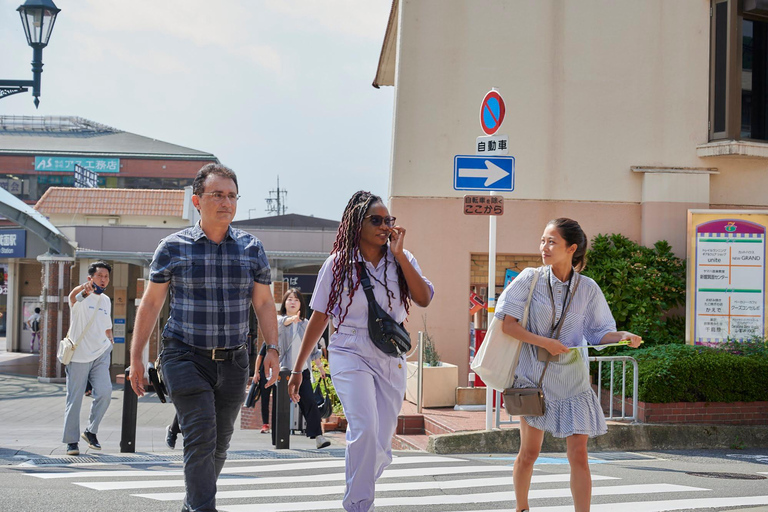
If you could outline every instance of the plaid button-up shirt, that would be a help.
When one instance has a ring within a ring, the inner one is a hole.
[[[262,243],[250,234],[230,226],[227,235],[219,245],[207,239],[199,224],[173,234],[162,240],[155,253],[150,269],[150,281],[158,283],[170,283],[170,316],[163,331],[163,336],[177,339],[189,345],[207,349],[237,347],[247,340],[249,311],[251,305],[254,282],[268,285],[272,282],[270,268]]]

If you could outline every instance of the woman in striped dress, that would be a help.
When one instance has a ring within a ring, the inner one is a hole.
[[[544,374],[542,385],[547,412],[541,417],[520,417],[521,447],[514,464],[513,478],[517,512],[529,510],[528,496],[533,466],[539,454],[545,431],[556,437],[566,438],[570,472],[570,484],[576,512],[589,512],[591,497],[591,477],[588,463],[587,438],[605,434],[607,429],[602,410],[594,392],[590,387],[588,367],[580,349],[569,350],[584,345],[584,340],[591,346],[617,342],[627,338],[634,349],[642,342],[640,336],[624,331],[617,332],[615,322],[602,292],[596,282],[578,273],[584,268],[587,239],[579,224],[572,219],[561,218],[548,222],[541,239],[540,250],[544,267],[525,269],[500,295],[495,315],[502,321],[504,332],[524,342],[513,384],[514,388],[538,387],[545,365],[537,356],[539,351],[550,355],[550,362]],[[535,271],[540,273],[532,297],[527,330],[517,322],[522,316]],[[557,340],[553,338],[559,327],[561,331]]]

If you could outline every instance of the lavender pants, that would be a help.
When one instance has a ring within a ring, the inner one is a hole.
[[[346,490],[343,502],[344,509],[349,512],[367,512],[373,509],[376,481],[392,460],[391,441],[396,429],[398,416],[401,410],[406,384],[406,370],[403,358],[394,358],[379,351],[369,339],[367,330],[341,326],[332,337],[329,349],[329,361],[333,385],[341,401],[348,424],[346,435]]]

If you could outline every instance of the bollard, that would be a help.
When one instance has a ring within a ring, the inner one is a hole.
[[[125,373],[122,422],[120,448],[121,453],[135,453],[136,428],[137,420],[137,408],[138,398],[133,390],[129,379],[130,373],[130,367],[126,367]]]
[[[275,449],[290,449],[290,399],[288,395],[288,383],[291,373],[289,368],[283,367],[280,371],[278,380],[276,386],[275,407],[276,411],[274,425],[272,426],[275,433]]]

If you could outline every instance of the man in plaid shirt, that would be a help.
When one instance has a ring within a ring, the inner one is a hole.
[[[160,242],[151,265],[149,282],[137,311],[131,352],[130,381],[137,396],[143,396],[146,383],[142,353],[170,288],[170,316],[164,328],[161,361],[164,381],[175,408],[184,439],[184,465],[186,496],[182,511],[215,511],[216,481],[223,467],[236,418],[244,399],[249,367],[246,347],[249,309],[253,306],[266,341],[265,371],[272,370],[271,386],[279,374],[276,309],[270,287],[271,276],[268,261],[261,242],[250,234],[230,226],[235,215],[238,197],[237,177],[232,170],[217,164],[208,164],[199,171],[194,181],[192,201],[202,217],[196,225],[171,235]]]

